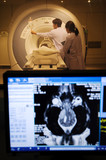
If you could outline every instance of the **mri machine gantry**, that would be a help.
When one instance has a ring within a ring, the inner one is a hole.
[[[70,12],[64,8],[56,5],[46,5],[48,6],[43,5],[39,5],[37,6],[32,4],[32,6],[28,8],[21,11],[21,13],[13,17],[10,27],[9,37],[8,42],[9,56],[11,65],[11,69],[16,70],[23,70],[24,67],[28,67],[36,70],[37,69],[41,69],[43,65],[43,69],[51,69],[52,64],[54,67],[52,69],[62,69],[66,68],[66,67],[61,57],[57,53],[49,55],[49,57],[46,56],[45,60],[41,57],[45,55],[41,55],[37,57],[38,59],[33,60],[33,55],[31,60],[30,55],[35,52],[44,41],[48,41],[47,43],[51,42],[52,45],[52,43],[50,39],[43,39],[38,36],[35,36],[31,34],[31,29],[33,29],[37,32],[47,32],[53,29],[52,22],[53,18],[60,18],[63,22],[62,27],[64,27],[66,22],[70,20],[72,20],[75,24],[79,31],[81,37],[82,45],[83,56],[85,57],[85,37],[84,33],[83,28],[78,19]],[[32,61],[33,62],[34,60],[35,64],[33,65]]]

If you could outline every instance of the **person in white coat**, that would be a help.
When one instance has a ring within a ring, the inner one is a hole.
[[[80,35],[78,30],[75,26],[75,25],[72,21],[68,21],[65,26],[66,30],[68,34],[68,35],[66,39],[65,43],[62,50],[61,49],[61,53],[64,53],[61,55],[65,62],[69,70],[81,70],[85,69],[85,67],[82,51],[82,45]]]
[[[52,21],[53,25],[53,27],[54,29],[49,32],[41,33],[36,33],[35,31],[31,31],[32,34],[39,35],[41,37],[46,37],[51,38],[54,44],[55,48],[59,51],[61,50],[66,39],[67,35],[67,33],[65,29],[61,27],[62,23],[63,22],[59,19],[57,18]]]

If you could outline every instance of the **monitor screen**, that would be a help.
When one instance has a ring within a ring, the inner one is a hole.
[[[97,73],[97,71],[78,71],[58,72],[36,71],[32,72],[28,71],[15,71],[11,71],[4,74],[5,100],[6,125],[7,146],[8,150],[12,152],[41,151],[106,151],[106,86],[106,71],[102,71]]]

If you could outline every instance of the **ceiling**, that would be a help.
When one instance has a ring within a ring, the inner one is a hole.
[[[74,4],[81,4],[81,5],[89,3],[87,2],[90,1],[92,2],[89,4],[98,4],[99,5],[104,4],[102,5],[106,4],[106,0],[39,0],[41,2],[44,3],[52,3],[52,2],[57,4],[58,3],[64,3],[62,4],[67,3],[71,4],[69,3]],[[38,1],[38,0],[0,0],[0,5],[18,5],[29,2],[34,2]]]

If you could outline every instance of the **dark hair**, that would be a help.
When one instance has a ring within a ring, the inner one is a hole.
[[[63,22],[59,19],[57,18],[52,21],[53,24],[57,24],[58,27],[61,27],[62,23]]]
[[[68,21],[65,26],[65,28],[69,29],[70,32],[74,32],[76,36],[80,33],[79,32],[77,28],[76,28],[74,23],[72,21]]]

